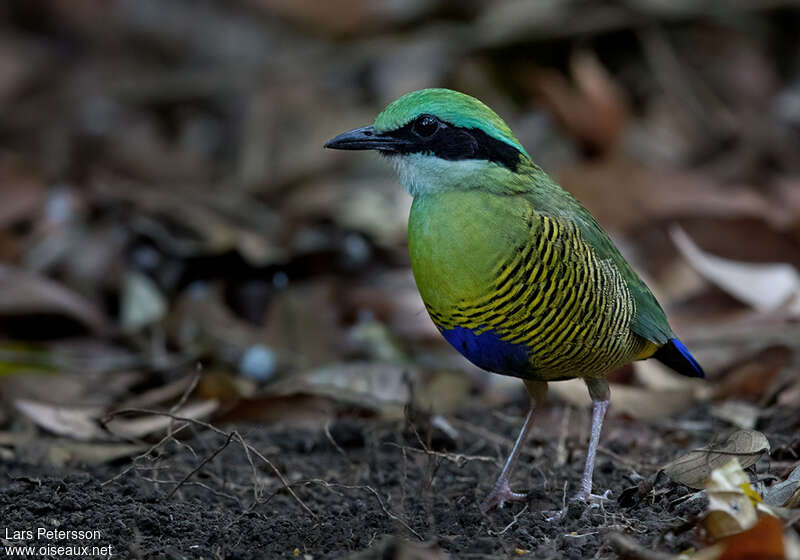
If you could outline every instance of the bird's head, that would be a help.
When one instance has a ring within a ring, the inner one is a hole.
[[[530,157],[501,118],[481,101],[462,93],[446,89],[425,89],[406,94],[390,104],[378,116],[373,124],[340,134],[325,144],[326,148],[350,150],[375,150],[391,158],[406,189],[414,196],[442,190],[508,186],[516,182],[521,166],[530,165]]]

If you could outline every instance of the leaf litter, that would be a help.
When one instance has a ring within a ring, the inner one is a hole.
[[[17,1],[1,12],[0,102],[5,107],[0,167],[0,515],[22,527],[46,519],[69,526],[79,514],[132,556],[296,557],[644,557],[740,558],[745,550],[796,557],[798,424],[797,302],[800,236],[798,77],[791,22],[800,17],[791,3],[754,1],[728,6],[725,15],[703,3],[549,1],[542,3],[327,3],[248,0],[189,9],[181,2],[50,3],[33,13]],[[538,413],[514,486],[531,490],[526,504],[484,516],[477,510],[519,426],[527,403],[517,380],[487,376],[447,347],[427,316],[409,270],[404,227],[410,201],[378,158],[339,158],[320,147],[331,135],[368,122],[390,99],[420,85],[442,85],[474,93],[500,112],[540,164],[590,209],[659,297],[676,330],[710,374],[708,382],[684,379],[647,361],[611,374],[612,404],[600,448],[595,484],[615,497],[597,510],[568,505],[563,521],[548,524],[542,512],[560,508],[580,476],[589,422],[587,391],[582,382],[553,383],[550,402]],[[785,527],[763,518],[712,544],[704,523],[712,496],[706,486],[733,456],[739,460],[752,490],[784,517]]]

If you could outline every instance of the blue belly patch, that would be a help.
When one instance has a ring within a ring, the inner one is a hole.
[[[526,345],[512,343],[502,340],[494,331],[488,330],[478,334],[466,328],[460,327],[441,331],[445,339],[456,349],[476,366],[489,371],[508,375],[523,376],[530,367]]]

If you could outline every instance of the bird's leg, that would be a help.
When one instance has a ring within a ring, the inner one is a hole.
[[[496,507],[501,510],[507,501],[523,500],[527,497],[526,493],[512,491],[509,484],[509,478],[517,459],[522,446],[525,441],[532,426],[535,409],[544,402],[547,390],[547,382],[523,380],[530,396],[530,408],[523,425],[511,451],[497,480],[492,491],[482,505],[482,510],[486,512]]]
[[[598,503],[609,499],[610,489],[601,495],[592,494],[592,481],[597,449],[604,419],[609,403],[610,390],[607,381],[603,379],[587,379],[586,383],[593,402],[593,408],[591,432],[585,467],[580,491],[575,499],[591,503]]]

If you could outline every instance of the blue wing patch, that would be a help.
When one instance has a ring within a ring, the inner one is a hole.
[[[705,378],[704,370],[691,354],[685,345],[678,338],[672,338],[654,353],[653,357],[683,375],[694,377]]]
[[[487,330],[478,335],[468,328],[456,327],[452,329],[441,330],[444,337],[450,344],[476,366],[491,372],[522,377],[531,369],[526,346],[502,340],[493,330]]]

